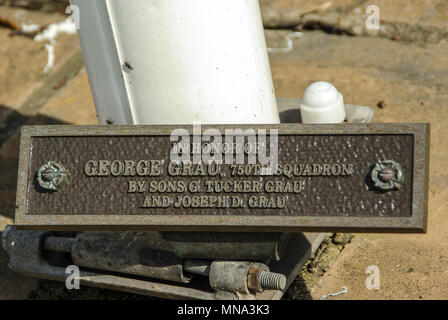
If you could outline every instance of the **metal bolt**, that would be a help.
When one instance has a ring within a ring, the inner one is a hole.
[[[374,187],[384,192],[394,190],[399,190],[402,186],[404,179],[403,171],[400,164],[393,160],[387,160],[376,163],[371,173],[371,179],[374,184]]]
[[[394,175],[394,173],[393,169],[389,168],[384,168],[380,171],[379,175],[380,179],[384,182],[388,182],[391,181]]]
[[[265,289],[284,290],[286,286],[286,279],[285,275],[277,273],[264,271],[261,271],[259,275],[259,281],[262,288]]]
[[[43,189],[58,192],[68,181],[68,171],[60,164],[54,161],[50,161],[40,167],[37,173],[37,180],[39,184]]]
[[[57,177],[57,171],[53,168],[46,168],[46,169],[42,171],[42,177],[43,181],[49,182]]]

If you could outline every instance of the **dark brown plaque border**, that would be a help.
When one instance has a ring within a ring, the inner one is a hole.
[[[154,215],[150,216],[100,215],[79,216],[75,215],[25,215],[30,157],[30,146],[32,137],[61,136],[126,136],[169,135],[174,128],[185,128],[192,134],[192,126],[184,125],[149,126],[23,126],[22,131],[18,176],[15,223],[19,227],[25,229],[68,230],[149,230],[184,231],[189,230],[202,231],[274,231],[295,232],[299,231],[320,232],[342,231],[349,232],[426,233],[427,223],[428,177],[429,155],[429,140],[430,132],[428,123],[410,123],[378,124],[369,124],[305,125],[299,124],[255,125],[202,125],[202,130],[209,128],[216,128],[222,131],[228,128],[242,128],[279,129],[279,135],[365,135],[410,134],[414,136],[412,207],[412,217],[342,217],[302,216],[298,217],[284,216],[264,216],[246,215],[232,216]]]

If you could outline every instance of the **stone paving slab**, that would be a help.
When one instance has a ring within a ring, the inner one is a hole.
[[[412,24],[417,24],[429,27],[442,28],[448,31],[448,2],[443,0],[430,0],[426,1],[418,0],[396,0],[392,1],[388,0],[376,0],[373,2],[368,2],[376,5],[380,8],[380,17],[385,21]]]

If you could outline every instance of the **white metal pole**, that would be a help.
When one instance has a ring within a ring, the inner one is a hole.
[[[71,0],[72,4],[79,7],[80,17],[79,33],[100,123],[129,124],[186,124],[195,123],[224,124],[279,123],[278,113],[258,0]]]

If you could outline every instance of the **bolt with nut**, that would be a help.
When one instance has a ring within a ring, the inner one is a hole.
[[[285,275],[278,273],[270,272],[268,268],[263,268],[263,265],[258,264],[254,263],[249,270],[248,277],[247,276],[248,282],[248,288],[252,290],[257,292],[261,292],[264,290],[284,290],[286,286],[286,279]]]

